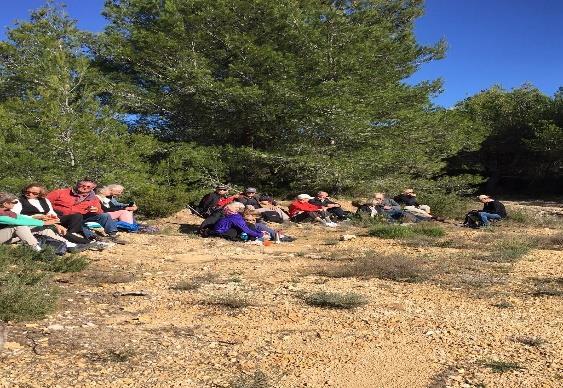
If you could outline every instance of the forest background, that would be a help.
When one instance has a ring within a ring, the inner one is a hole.
[[[32,13],[30,20],[13,26],[0,46],[0,188],[13,191],[34,180],[53,188],[69,185],[86,175],[103,183],[122,183],[148,216],[166,215],[193,201],[219,183],[229,183],[236,187],[250,185],[282,197],[322,189],[338,195],[365,196],[379,189],[395,193],[405,186],[414,186],[439,213],[453,198],[483,190],[489,194],[560,195],[563,146],[563,88],[549,97],[530,84],[508,91],[496,86],[459,102],[451,109],[438,108],[430,101],[443,87],[440,79],[409,85],[403,82],[424,64],[444,57],[447,48],[444,40],[428,47],[417,43],[413,30],[415,20],[424,13],[422,0],[337,0],[327,1],[273,0],[107,0],[103,12],[109,23],[101,34],[80,31],[61,5],[52,2]]]

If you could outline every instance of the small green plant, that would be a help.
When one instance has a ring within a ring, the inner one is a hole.
[[[360,213],[354,215],[352,219],[352,225],[359,227],[369,228],[375,226],[389,223],[385,217],[379,215],[372,217],[368,214],[364,213]]]
[[[367,300],[361,295],[354,293],[342,293],[326,292],[322,291],[309,294],[303,297],[304,301],[309,305],[319,307],[339,309],[352,309],[366,304]]]
[[[512,337],[512,341],[520,343],[531,347],[538,347],[545,343],[545,340],[544,340],[539,337],[533,336],[515,336],[517,337]]]
[[[503,373],[516,370],[520,370],[523,369],[521,366],[516,363],[512,362],[500,361],[492,360],[494,361],[483,361],[482,364],[484,366],[490,368],[493,372],[498,373]]]
[[[532,281],[533,281],[534,289],[532,295],[537,297],[544,296],[563,296],[563,278],[533,278]]]
[[[486,261],[502,263],[514,262],[515,261],[529,252],[533,246],[528,240],[521,240],[513,239],[511,240],[502,240],[494,243],[489,254],[482,257],[482,260]]]
[[[255,303],[246,295],[238,292],[230,292],[223,295],[217,295],[210,298],[206,301],[207,304],[227,307],[233,309],[238,309],[250,306]]]
[[[516,211],[511,211],[510,214],[509,220],[515,223],[522,224],[528,223],[529,222],[529,218],[528,214],[519,210],[514,210]]]
[[[80,272],[87,267],[89,263],[87,259],[80,255],[67,255],[63,256],[58,256],[51,261],[46,263],[46,270],[53,272],[64,273]]]
[[[407,238],[415,235],[414,231],[410,227],[393,224],[381,224],[383,225],[378,225],[371,228],[368,233],[371,236],[387,239],[398,239]]]
[[[13,273],[0,275],[0,321],[26,321],[43,318],[54,309],[58,294],[57,288],[49,284],[48,279],[44,278],[35,278],[29,283],[29,277]]]
[[[407,256],[399,255],[387,255],[377,256],[372,253],[368,253],[363,256],[351,262],[343,264],[339,266],[321,270],[318,275],[337,278],[350,277],[354,277],[364,279],[376,278],[401,282],[415,282],[423,279],[423,271],[420,262]]]
[[[233,381],[230,385],[231,388],[267,388],[271,387],[269,380],[267,376],[264,372],[260,370],[256,370],[253,375],[249,376],[245,375],[240,377]]]
[[[211,273],[207,273],[207,274],[190,278],[192,279],[182,281],[171,287],[170,288],[174,290],[185,291],[189,291],[196,290],[202,287],[203,285],[214,282],[218,277],[218,275]]]
[[[415,234],[430,237],[441,237],[445,235],[444,229],[439,226],[431,224],[426,222],[427,223],[421,223],[413,226],[412,229]]]
[[[501,309],[506,309],[513,308],[514,306],[513,304],[508,301],[504,300],[498,302],[497,303],[493,304],[493,306]]]

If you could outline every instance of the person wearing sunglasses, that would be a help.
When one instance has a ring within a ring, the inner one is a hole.
[[[13,211],[17,214],[23,214],[43,221],[53,219],[60,221],[54,227],[58,233],[71,243],[78,244],[89,244],[89,240],[81,236],[83,219],[81,214],[58,215],[54,210],[50,201],[46,198],[47,190],[41,183],[31,183],[24,187],[19,198],[19,203],[14,206]]]
[[[14,213],[13,209],[19,202],[16,196],[12,194],[4,192],[0,192],[0,244],[8,243],[20,240],[25,244],[29,246],[34,250],[41,251],[41,248],[35,235],[42,235],[57,240],[64,241],[64,238],[58,235],[52,230],[44,227],[57,224],[58,219],[53,219],[41,220],[28,216]]]
[[[101,204],[94,191],[97,185],[92,179],[85,178],[77,182],[75,187],[64,188],[51,191],[47,196],[51,203],[55,212],[61,216],[65,216],[73,214],[81,214],[84,222],[96,222],[102,226],[113,242],[123,243],[121,240],[117,241],[117,228],[116,223],[109,214],[103,213]],[[85,236],[90,239],[94,239],[94,234],[87,228],[82,229]]]

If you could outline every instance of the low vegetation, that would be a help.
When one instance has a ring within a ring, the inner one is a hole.
[[[204,275],[194,277],[190,279],[182,281],[171,287],[171,289],[175,290],[184,291],[189,291],[196,290],[202,287],[203,285],[214,282],[218,277],[218,275],[213,273],[209,273]]]
[[[0,321],[24,321],[42,318],[54,309],[59,289],[50,281],[50,275],[55,272],[77,272],[86,267],[88,263],[86,259],[80,256],[69,255],[61,257],[54,255],[53,251],[47,250],[36,252],[25,246],[10,246],[0,245]]]
[[[406,239],[418,236],[437,237],[441,237],[445,235],[444,229],[436,225],[425,223],[421,223],[413,226],[393,224],[383,224],[372,227],[369,231],[369,235],[371,236],[388,239]]]
[[[350,292],[348,293],[341,293],[320,291],[322,292],[315,292],[304,296],[303,299],[308,305],[318,307],[340,309],[352,309],[367,304],[367,300],[360,294]]]
[[[246,375],[241,376],[232,382],[230,385],[231,388],[266,388],[271,387],[268,376],[264,372],[260,370],[256,370],[253,375],[248,376]]]
[[[482,260],[487,261],[501,263],[508,263],[516,261],[526,254],[533,248],[533,244],[529,241],[525,239],[514,239],[500,240],[493,244],[489,253],[481,257]]]
[[[498,373],[503,373],[516,370],[520,370],[523,369],[519,364],[512,362],[511,362],[493,360],[491,361],[483,361],[481,364],[486,367],[490,368],[493,372]]]
[[[373,252],[364,255],[352,261],[337,266],[326,268],[318,272],[319,275],[336,278],[345,278],[354,277],[364,279],[376,278],[401,282],[414,282],[422,280],[425,276],[422,266],[419,261],[410,257],[403,255],[377,255]]]
[[[238,309],[254,305],[254,301],[247,295],[243,293],[239,292],[230,292],[220,295],[214,295],[208,298],[204,303],[211,305],[215,305],[225,307],[232,309]]]

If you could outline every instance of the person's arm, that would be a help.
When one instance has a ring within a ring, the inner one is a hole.
[[[234,227],[241,230],[241,231],[246,233],[250,236],[257,238],[261,238],[264,235],[260,232],[250,229],[242,217],[238,218],[232,219],[232,223]]]
[[[16,218],[5,216],[0,216],[0,225],[19,226],[43,226],[46,224],[41,220],[37,219],[18,214]]]

